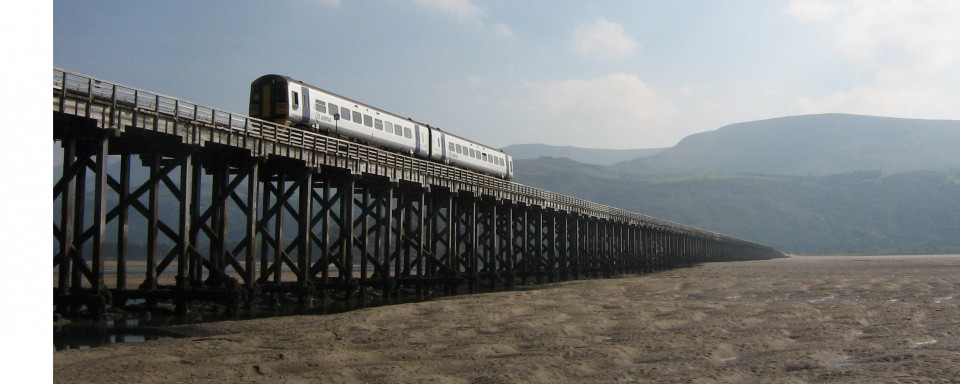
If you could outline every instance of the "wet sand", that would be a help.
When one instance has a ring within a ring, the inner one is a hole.
[[[314,383],[553,383],[674,382],[708,383],[955,382],[960,375],[960,255],[945,256],[797,257],[767,261],[716,263],[644,276],[570,282],[516,291],[453,297],[435,301],[374,308],[326,316],[301,316],[168,327],[192,337],[55,352],[53,362],[54,382],[139,383]]]

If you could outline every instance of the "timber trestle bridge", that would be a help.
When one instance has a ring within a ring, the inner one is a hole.
[[[123,306],[131,300],[147,303],[171,302],[181,314],[190,301],[214,301],[234,306],[286,298],[306,302],[318,298],[373,294],[387,296],[441,289],[451,292],[505,289],[517,285],[650,272],[714,261],[768,259],[783,255],[771,247],[691,227],[320,134],[286,127],[57,68],[53,69],[53,134],[62,149],[62,166],[54,177],[54,306],[57,313],[86,313],[100,317],[109,306]]]

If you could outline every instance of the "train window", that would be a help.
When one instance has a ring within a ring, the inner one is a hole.
[[[455,152],[459,154],[462,154],[462,146],[458,144],[456,144],[456,148]]]
[[[329,113],[330,115],[334,115],[338,113],[339,109],[340,108],[336,105],[332,103],[330,103],[329,106]]]
[[[291,97],[293,101],[292,104],[292,109],[294,110],[298,110],[299,106],[299,97],[297,92],[295,91],[291,91]]]
[[[373,118],[369,115],[363,115],[363,122],[365,126],[369,127],[373,127]]]
[[[394,127],[392,123],[390,122],[386,122],[386,132],[389,133],[393,133],[394,131]]]
[[[261,117],[261,97],[260,93],[261,91],[258,86],[254,85],[251,90],[251,96],[249,110],[251,117]]]
[[[362,115],[361,113],[357,111],[353,111],[352,114],[352,120],[357,123],[362,123]]]
[[[472,148],[470,148],[469,151],[469,156],[472,158],[476,157],[475,156],[475,150]]]
[[[450,152],[454,152],[456,151],[455,144],[451,142],[450,144],[449,142],[449,150]]]
[[[395,134],[398,136],[402,136],[403,134],[403,127],[399,126],[401,125],[396,125],[395,130]]]
[[[348,108],[344,107],[341,107],[341,119],[347,121],[351,121],[351,112]]]
[[[412,130],[408,127],[404,127],[404,137],[410,139],[412,138]]]
[[[482,155],[482,159],[480,160],[484,161],[487,161],[487,154],[483,153]]]
[[[381,131],[384,129],[382,120],[376,118],[374,124],[376,129]]]

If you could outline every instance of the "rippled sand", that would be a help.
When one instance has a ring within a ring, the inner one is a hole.
[[[960,255],[946,256],[802,257],[754,262],[717,263],[645,276],[563,283],[526,290],[456,297],[436,301],[375,308],[327,316],[303,316],[205,324],[170,328],[194,336],[187,338],[55,352],[53,369],[55,382],[139,383],[304,382],[438,383],[671,382],[716,383],[933,382],[949,382],[960,377]]]

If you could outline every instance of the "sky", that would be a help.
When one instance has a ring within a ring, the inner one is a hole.
[[[960,119],[960,2],[911,0],[602,1],[508,0],[228,0],[186,1],[71,0],[53,2],[53,66],[245,114],[250,82],[265,73],[281,74],[494,146],[528,143],[604,148],[651,148],[672,146],[688,135],[734,123],[792,115],[835,112],[928,119]]]
[[[493,146],[532,143],[600,148],[652,148],[672,146],[688,135],[734,123],[792,115],[836,112],[925,119],[960,119],[960,0],[609,0],[605,1],[507,0],[163,0],[58,0],[8,2],[0,16],[3,35],[5,92],[0,93],[5,122],[0,165],[9,187],[0,189],[6,239],[0,246],[9,271],[48,271],[49,258],[22,256],[36,253],[35,244],[49,244],[51,157],[49,130],[51,65],[233,112],[245,114],[250,82],[267,73],[283,74],[395,113],[410,117]],[[49,280],[17,272],[0,281],[8,307],[36,309],[0,318],[3,329],[17,329],[7,344],[18,348],[19,362],[39,369],[18,371],[36,381],[51,381],[51,302],[24,292],[49,292]]]

